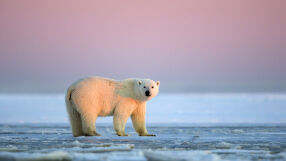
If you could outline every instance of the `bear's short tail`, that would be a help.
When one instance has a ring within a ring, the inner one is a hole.
[[[75,90],[73,88],[69,88],[67,91],[65,98],[66,104],[70,103],[68,104],[70,104],[71,97],[71,93]]]
[[[82,136],[84,135],[82,129],[82,124],[80,115],[74,106],[74,104],[72,102],[72,93],[73,93],[75,89],[71,87],[70,87],[67,92],[65,97],[66,107],[68,113],[71,126],[72,130],[73,137],[74,136]]]

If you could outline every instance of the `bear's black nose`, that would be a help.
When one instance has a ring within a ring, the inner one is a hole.
[[[150,91],[148,89],[145,93],[146,96],[151,96]]]

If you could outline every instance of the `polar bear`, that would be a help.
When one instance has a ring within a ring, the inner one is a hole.
[[[101,77],[87,77],[74,83],[68,88],[65,100],[66,102],[66,106],[72,129],[73,136],[101,136],[96,131],[95,123],[98,116],[113,116],[113,125],[117,135],[120,136],[128,136],[125,132],[125,125],[130,115],[131,117],[133,126],[138,134],[141,136],[156,136],[152,134],[148,134],[145,123],[146,102],[158,94],[160,82],[147,79],[128,79],[120,81]]]

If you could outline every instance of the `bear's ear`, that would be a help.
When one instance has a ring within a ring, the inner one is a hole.
[[[141,85],[142,83],[141,79],[140,81],[139,79],[138,84]]]
[[[158,81],[156,83],[158,87],[160,85],[160,81]]]

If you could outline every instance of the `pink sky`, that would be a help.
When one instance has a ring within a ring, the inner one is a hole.
[[[286,91],[286,0],[242,0],[236,1],[224,0],[194,1],[190,0],[184,1],[132,1],[32,1],[0,0],[0,92],[63,92],[71,82],[88,75],[96,75],[120,79],[131,77],[149,78],[161,81],[163,91]]]

